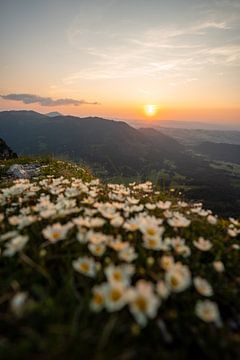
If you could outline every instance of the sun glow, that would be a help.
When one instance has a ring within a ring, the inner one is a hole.
[[[144,110],[145,110],[145,114],[150,117],[156,115],[157,111],[157,107],[156,105],[148,104],[150,105],[145,105]]]

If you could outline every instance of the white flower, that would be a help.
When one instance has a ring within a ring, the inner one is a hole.
[[[202,217],[206,217],[211,214],[211,211],[209,210],[200,209],[198,213],[198,215]]]
[[[125,306],[127,301],[126,294],[127,294],[126,289],[125,287],[116,285],[114,284],[110,284],[106,287],[105,302],[105,306],[108,311],[112,312],[117,311],[121,309]]]
[[[138,230],[139,228],[139,222],[137,218],[132,218],[130,219],[129,219],[125,222],[123,227],[128,231],[130,231],[134,232]]]
[[[229,220],[232,224],[238,227],[239,225],[240,227],[240,222],[237,220],[231,217],[230,216]]]
[[[89,217],[80,217],[73,219],[73,223],[78,226],[82,227],[93,228],[97,228],[102,227],[105,223],[106,221],[104,219],[97,217],[93,218]]]
[[[144,205],[142,204],[138,205],[134,205],[129,208],[129,212],[132,213],[136,212],[138,213],[142,211],[143,211],[144,207]]]
[[[146,237],[145,235],[143,242],[143,246],[148,249],[153,250],[158,250],[162,249],[163,241],[162,243],[162,238],[150,237]]]
[[[23,229],[23,228],[28,226],[37,221],[37,217],[35,216],[30,216],[21,215],[17,216],[13,216],[9,218],[9,223],[14,226],[17,225],[19,229]]]
[[[113,249],[117,252],[119,252],[125,249],[129,246],[129,243],[125,241],[125,242],[121,240],[120,236],[119,238],[115,239],[111,239],[109,242],[108,246]]]
[[[182,255],[182,256],[186,257],[190,256],[191,252],[190,248],[186,245],[185,244],[185,239],[183,239],[179,237],[171,239],[172,246],[177,253],[178,254]]]
[[[234,228],[229,228],[228,231],[228,235],[231,237],[236,237],[238,235],[239,231],[238,229]]]
[[[160,201],[156,203],[156,206],[161,209],[163,210],[167,210],[171,207],[172,203],[170,201],[162,202],[164,201]]]
[[[172,256],[164,255],[163,255],[160,260],[160,266],[165,270],[169,270],[174,264],[174,258]]]
[[[198,301],[196,305],[195,311],[197,316],[202,320],[208,323],[210,322],[214,322],[218,324],[220,323],[220,316],[218,307],[216,303],[209,300],[205,300],[203,301]]]
[[[204,296],[209,297],[213,295],[213,291],[212,287],[208,282],[208,281],[200,277],[195,277],[193,281],[194,285],[196,289],[199,293],[200,294]]]
[[[193,243],[195,246],[197,248],[202,251],[208,251],[212,248],[212,244],[209,240],[205,240],[203,237],[199,237],[199,239],[198,240],[193,242]]]
[[[213,264],[214,269],[218,272],[221,273],[225,271],[225,269],[224,265],[222,261],[214,261]]]
[[[77,240],[82,244],[83,244],[87,243],[87,239],[86,235],[87,233],[87,229],[83,228],[79,228],[79,230],[76,236]]]
[[[28,294],[25,292],[19,292],[15,294],[12,299],[10,305],[12,312],[17,316],[21,316],[24,310],[25,305],[27,300]]]
[[[130,205],[137,205],[139,203],[139,199],[137,199],[132,197],[131,199],[131,197],[127,197],[127,200]]]
[[[92,258],[85,256],[84,257],[80,257],[72,262],[73,268],[77,271],[89,277],[95,277],[96,273],[96,264]]]
[[[121,216],[118,216],[114,217],[112,220],[111,218],[110,224],[114,227],[118,228],[122,226],[124,222],[124,218]]]
[[[88,247],[91,253],[96,256],[101,257],[103,255],[106,250],[106,245],[102,244],[94,244],[90,243],[89,245],[88,243]]]
[[[160,280],[162,281],[158,281],[156,288],[156,290],[159,296],[163,299],[167,299],[170,293],[169,289],[166,285],[164,281]]]
[[[122,286],[126,286],[130,284],[130,279],[134,272],[134,266],[132,265],[128,265],[125,264],[117,266],[111,265],[110,265],[105,269],[105,273],[109,283],[110,283],[117,286],[121,285]]]
[[[125,261],[129,263],[135,260],[138,256],[133,247],[129,246],[126,247],[118,253],[118,255],[119,259]]]
[[[234,250],[239,250],[240,249],[240,245],[238,244],[233,244],[232,247]]]
[[[91,230],[89,231],[88,232],[86,236],[87,240],[88,241],[96,245],[98,244],[105,243],[108,241],[108,236],[100,232],[95,232]]]
[[[187,203],[183,201],[178,201],[178,205],[183,208],[185,208],[189,206],[188,203]]]
[[[68,187],[70,188],[66,188],[65,193],[66,197],[70,198],[75,197],[77,197],[80,193],[78,189],[74,187]]]
[[[146,203],[145,206],[148,210],[152,210],[156,209],[156,204],[148,203]]]
[[[218,221],[217,217],[212,215],[208,215],[207,219],[208,223],[210,223],[212,225],[216,225]]]
[[[143,239],[143,245],[146,249],[153,250],[161,250],[163,245],[162,238],[160,237],[156,237],[144,236]]]
[[[190,271],[188,267],[179,263],[175,263],[174,265],[170,267],[170,269],[166,272],[165,276],[165,280],[168,288],[172,291],[177,293],[183,291],[189,287],[191,283],[191,275]]]
[[[0,241],[5,241],[17,236],[18,235],[18,231],[14,230],[12,231],[10,231],[0,236]]]
[[[136,320],[141,326],[146,326],[148,318],[153,319],[157,314],[158,309],[160,305],[160,299],[154,294],[153,287],[151,283],[144,280],[139,280],[135,287],[131,288],[128,292],[128,297],[129,307],[131,312]]]
[[[113,219],[117,215],[116,211],[114,207],[111,203],[99,203],[97,207],[99,212],[100,212],[103,217],[109,219]]]
[[[173,215],[173,217],[167,220],[169,225],[172,227],[176,228],[181,227],[188,227],[191,223],[191,221],[189,220],[180,213],[179,212],[175,212]]]
[[[29,237],[28,236],[18,235],[12,239],[6,244],[6,248],[3,253],[3,255],[12,257],[11,256],[15,255],[15,253],[21,251],[25,246],[29,239]]]
[[[93,294],[90,305],[91,309],[95,312],[98,312],[102,310],[105,304],[105,299],[107,287],[108,286],[107,283],[103,283],[103,284],[96,286],[93,287],[92,292]]]
[[[144,247],[149,249],[156,250],[160,250],[162,245],[162,237],[161,237],[165,230],[164,227],[160,227],[158,224],[158,220],[149,217],[144,219],[142,223],[140,225],[140,229],[143,235]]]
[[[54,243],[58,242],[60,240],[64,240],[66,237],[67,233],[72,226],[73,225],[69,223],[69,224],[62,225],[59,223],[55,223],[55,224],[47,226],[42,232],[44,237],[51,242]]]

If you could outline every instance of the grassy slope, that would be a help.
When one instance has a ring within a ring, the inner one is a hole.
[[[38,177],[42,178],[46,176],[51,176],[58,177],[62,176],[66,178],[76,177],[82,179],[86,181],[90,180],[92,177],[90,169],[85,166],[80,166],[73,162],[63,160],[54,158],[50,156],[41,156],[37,157],[37,156],[33,157],[29,156],[22,156],[17,159],[4,160],[0,161],[0,179],[6,176],[7,172],[11,165],[16,164],[24,165],[25,164],[38,164],[42,166]]]
[[[162,219],[165,230],[164,237],[173,238],[180,235],[185,241],[192,254],[186,257],[178,253],[177,248],[172,246],[166,250],[150,250],[145,247],[141,231],[128,232],[121,226],[117,228],[111,225],[109,220],[99,211],[96,216],[106,219],[105,225],[95,231],[114,236],[121,235],[123,241],[133,246],[138,256],[133,262],[135,269],[131,282],[134,287],[138,279],[144,279],[156,286],[159,280],[165,280],[166,272],[160,265],[162,255],[170,255],[174,257],[175,262],[179,261],[190,270],[192,279],[197,276],[205,277],[212,286],[214,293],[210,299],[218,304],[222,323],[220,327],[213,323],[207,323],[197,317],[194,309],[198,300],[202,301],[206,298],[198,293],[192,283],[179,293],[172,291],[167,299],[162,299],[157,315],[143,329],[138,325],[135,318],[131,315],[128,304],[118,311],[110,312],[108,308],[96,314],[89,309],[93,286],[107,280],[103,270],[111,264],[119,264],[125,262],[119,259],[118,253],[109,246],[101,258],[92,255],[86,244],[80,244],[76,238],[79,231],[76,226],[70,229],[64,241],[51,243],[43,237],[42,230],[50,224],[59,223],[64,224],[81,215],[86,217],[96,202],[111,202],[112,191],[105,185],[90,183],[92,177],[87,170],[73,164],[55,161],[51,159],[36,159],[46,165],[41,175],[42,180],[48,175],[62,176],[71,180],[67,182],[62,179],[53,188],[61,191],[68,202],[65,189],[76,185],[72,177],[81,178],[87,187],[79,184],[80,194],[74,196],[78,209],[76,213],[65,214],[63,208],[56,214],[43,219],[34,208],[42,193],[49,195],[52,203],[56,204],[61,198],[50,186],[53,180],[48,179],[48,185],[36,181],[35,185],[40,187],[30,196],[31,184],[14,196],[10,183],[11,194],[0,196],[0,213],[4,217],[0,223],[2,234],[16,229],[18,233],[29,236],[29,241],[23,249],[11,257],[1,256],[0,315],[1,319],[0,342],[0,359],[24,359],[32,357],[39,359],[58,359],[64,357],[71,359],[182,359],[189,357],[212,359],[220,358],[227,359],[237,358],[239,354],[240,305],[239,296],[239,251],[236,247],[239,243],[239,236],[231,237],[228,233],[230,222],[224,219],[218,220],[217,225],[211,225],[204,216],[193,213],[191,204],[183,208],[171,194],[153,192],[147,192],[130,187],[131,196],[139,200],[147,213],[157,219]],[[176,229],[168,224],[166,214],[159,208],[149,210],[147,203],[155,204],[160,200],[172,200],[172,211],[179,211],[192,222],[189,226]],[[96,276],[92,279],[73,270],[72,261],[83,255],[89,256],[99,263]],[[31,224],[22,228],[9,222],[11,216],[20,215],[23,208],[39,218]],[[201,236],[210,240],[213,246],[209,251],[200,251],[193,243]],[[26,301],[16,309],[13,305],[14,296],[24,291],[27,295]],[[220,273],[213,269],[213,262],[220,260],[224,263],[225,271]],[[135,212],[128,214],[118,210],[125,219],[136,216]],[[2,253],[6,248],[8,240],[2,240],[0,244]],[[123,201],[117,201],[129,205],[127,195],[123,195]],[[84,202],[87,198],[93,198],[93,204]],[[11,162],[4,162],[4,172]],[[28,163],[29,159],[20,159],[20,162]],[[75,208],[74,204],[69,204],[70,209]]]

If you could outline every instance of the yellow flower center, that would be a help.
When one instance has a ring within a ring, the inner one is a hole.
[[[90,268],[89,264],[85,262],[86,263],[81,263],[80,267],[83,272],[88,272]]]
[[[148,228],[147,231],[148,235],[153,236],[156,234],[156,230],[153,228]]]
[[[179,281],[177,277],[173,276],[171,278],[171,283],[172,287],[177,287],[179,283]]]
[[[137,306],[140,311],[145,312],[147,308],[147,304],[146,299],[141,296],[139,296],[135,301],[135,305]]]
[[[117,289],[113,289],[110,294],[110,297],[113,302],[117,302],[121,297],[122,296],[121,292]]]
[[[134,231],[134,230],[138,230],[136,229],[138,228],[136,224],[131,224],[130,227],[130,229]]]
[[[95,293],[94,296],[93,302],[97,304],[97,305],[101,305],[103,302],[103,296],[99,293]]]
[[[152,239],[150,239],[149,242],[148,242],[150,247],[154,248],[156,245],[156,241]]]
[[[114,275],[113,276],[114,280],[119,281],[123,280],[122,279],[122,274],[120,272],[116,272],[112,274]]]
[[[58,239],[60,236],[60,232],[56,231],[52,233],[52,237],[55,239]]]

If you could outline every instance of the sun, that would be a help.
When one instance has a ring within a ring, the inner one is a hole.
[[[150,117],[156,115],[157,111],[157,106],[152,104],[149,104],[144,106],[145,114]]]

